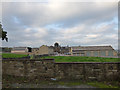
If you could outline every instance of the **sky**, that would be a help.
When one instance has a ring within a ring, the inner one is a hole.
[[[8,36],[9,40],[8,42],[4,41],[2,41],[2,46],[12,47],[17,46],[22,46],[39,47],[42,45],[54,45],[55,42],[57,42],[62,46],[68,46],[66,45],[73,46],[93,46],[100,45],[98,46],[105,45],[112,45],[116,50],[118,47],[118,3],[116,2],[64,2],[57,2],[54,0],[50,0],[52,1],[40,2],[3,2],[2,5],[2,23],[4,30],[8,32]]]

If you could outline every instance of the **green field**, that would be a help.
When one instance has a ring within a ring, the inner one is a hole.
[[[19,54],[7,53],[2,53],[2,58],[18,58],[25,57],[28,56],[23,54]]]
[[[47,56],[40,58],[43,59],[55,59],[55,62],[120,62],[120,60],[117,58],[110,58],[96,57],[87,57],[73,56]],[[2,53],[2,58],[18,58],[25,57],[28,55],[18,54],[6,53]]]
[[[55,59],[55,62],[120,62],[120,60],[117,58],[110,58],[96,57],[87,57],[73,56],[48,56],[46,57],[41,57],[44,59],[51,59],[49,58],[54,59]]]

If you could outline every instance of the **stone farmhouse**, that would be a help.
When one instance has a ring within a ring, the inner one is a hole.
[[[54,54],[54,50],[52,46],[43,45],[39,48],[35,48],[32,50],[32,54],[37,55],[53,55]]]
[[[113,46],[73,46],[75,47],[71,47],[71,55],[74,56],[87,56],[100,57],[105,57],[108,56],[106,57],[113,56],[117,56],[117,51],[116,51],[111,47]]]

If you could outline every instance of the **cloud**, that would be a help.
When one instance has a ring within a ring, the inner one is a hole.
[[[117,11],[116,12],[117,4],[118,3],[105,3],[101,4],[95,3],[76,3],[55,3],[51,2],[49,3],[11,3],[13,4],[7,3],[3,4],[3,15],[5,12],[5,14],[9,13],[9,16],[11,12],[11,14],[18,17],[24,25],[32,26],[37,27],[44,26],[53,23],[64,23],[64,26],[68,27],[66,26],[70,25],[69,26],[73,24],[80,23],[85,23],[87,22],[88,24],[101,22],[104,21],[113,19],[111,17],[115,16]],[[14,8],[16,7],[17,7],[15,11]],[[102,19],[99,19],[100,18]]]
[[[30,3],[27,2],[23,3],[3,3],[2,13],[3,15],[3,20],[2,22],[5,30],[8,31],[9,42],[7,43],[3,41],[3,45],[6,46],[30,46],[34,47],[39,46],[45,44],[49,45],[53,45],[53,43],[57,41],[63,45],[97,45],[108,44],[113,45],[116,49],[117,43],[117,37],[118,32],[117,27],[117,22],[115,18],[117,19],[117,3],[107,2],[108,3],[92,2],[69,2],[65,3],[61,2],[59,3],[55,2],[37,3]]]

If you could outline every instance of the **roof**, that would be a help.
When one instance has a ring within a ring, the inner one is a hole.
[[[29,47],[15,47],[11,50],[24,50]]]
[[[32,52],[33,51],[39,50],[39,48],[32,48]]]
[[[40,49],[42,47],[48,47],[50,49],[54,49],[54,47],[52,46],[42,45],[41,47],[40,45]]]
[[[74,46],[76,47],[71,47],[73,51],[74,50],[113,50],[112,46]]]
[[[52,46],[47,46],[51,49],[54,49],[54,47]]]
[[[69,47],[61,47],[62,50],[69,50],[71,48]]]
[[[34,49],[40,49],[38,48],[31,48]]]

